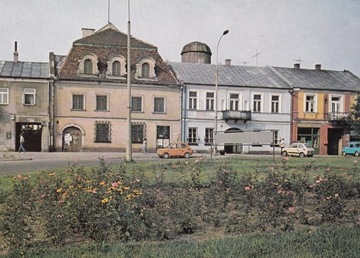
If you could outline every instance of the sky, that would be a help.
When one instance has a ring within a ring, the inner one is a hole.
[[[322,69],[342,71],[346,69],[360,77],[360,0],[129,0],[0,0],[0,60],[13,60],[14,42],[18,42],[19,61],[48,62],[49,51],[59,55],[67,55],[74,41],[82,37],[81,28],[92,28],[97,30],[106,25],[109,21],[121,31],[127,33],[128,14],[130,9],[131,36],[157,46],[162,59],[174,62],[181,62],[181,49],[190,42],[199,41],[208,45],[212,51],[212,63],[216,63],[216,56],[223,65],[225,59],[231,59],[232,65],[292,67],[299,59],[301,68],[314,69],[315,64],[321,64]],[[221,38],[218,49],[217,44],[224,30],[229,30],[229,33]]]

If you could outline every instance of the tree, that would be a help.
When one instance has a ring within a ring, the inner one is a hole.
[[[358,92],[356,98],[356,102],[352,105],[351,109],[349,122],[351,131],[353,135],[360,136],[360,92]]]

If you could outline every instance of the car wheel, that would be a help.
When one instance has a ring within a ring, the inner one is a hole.
[[[220,150],[220,155],[225,155],[225,151],[223,149],[221,152]]]
[[[345,156],[347,155],[346,152],[342,152],[342,155]]]
[[[184,158],[190,158],[190,153],[186,152],[184,155]]]
[[[167,159],[171,156],[168,155],[170,154],[166,152],[161,156],[165,159]]]
[[[300,159],[301,158],[305,157],[305,155],[302,151],[299,155]]]
[[[288,155],[287,151],[283,151],[282,154],[282,156],[288,156]]]
[[[354,155],[355,157],[359,157],[359,152],[355,152]]]

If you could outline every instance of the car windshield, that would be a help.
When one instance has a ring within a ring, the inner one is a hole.
[[[311,148],[311,146],[307,143],[304,144],[306,148]]]

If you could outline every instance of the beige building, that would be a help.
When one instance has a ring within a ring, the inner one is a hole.
[[[0,61],[0,151],[11,151],[18,150],[19,144],[20,134],[23,134],[25,140],[24,144],[26,151],[48,151],[49,144],[49,117],[48,113],[49,105],[49,84],[48,80],[49,76],[49,64],[38,62],[22,62],[18,60],[17,44],[15,43],[14,61]]]
[[[127,134],[128,127],[127,120],[129,101],[127,85],[127,36],[110,23],[99,30],[83,29],[83,38],[76,40],[67,56],[57,56],[50,52],[51,71],[54,75],[55,80],[51,88],[50,118],[51,122],[50,131],[54,144],[54,148],[58,151],[115,151],[124,150],[128,141]],[[153,152],[158,147],[180,139],[180,89],[176,82],[175,78],[159,54],[156,47],[135,38],[131,37],[131,131],[132,149],[139,152],[146,137],[148,150]]]

